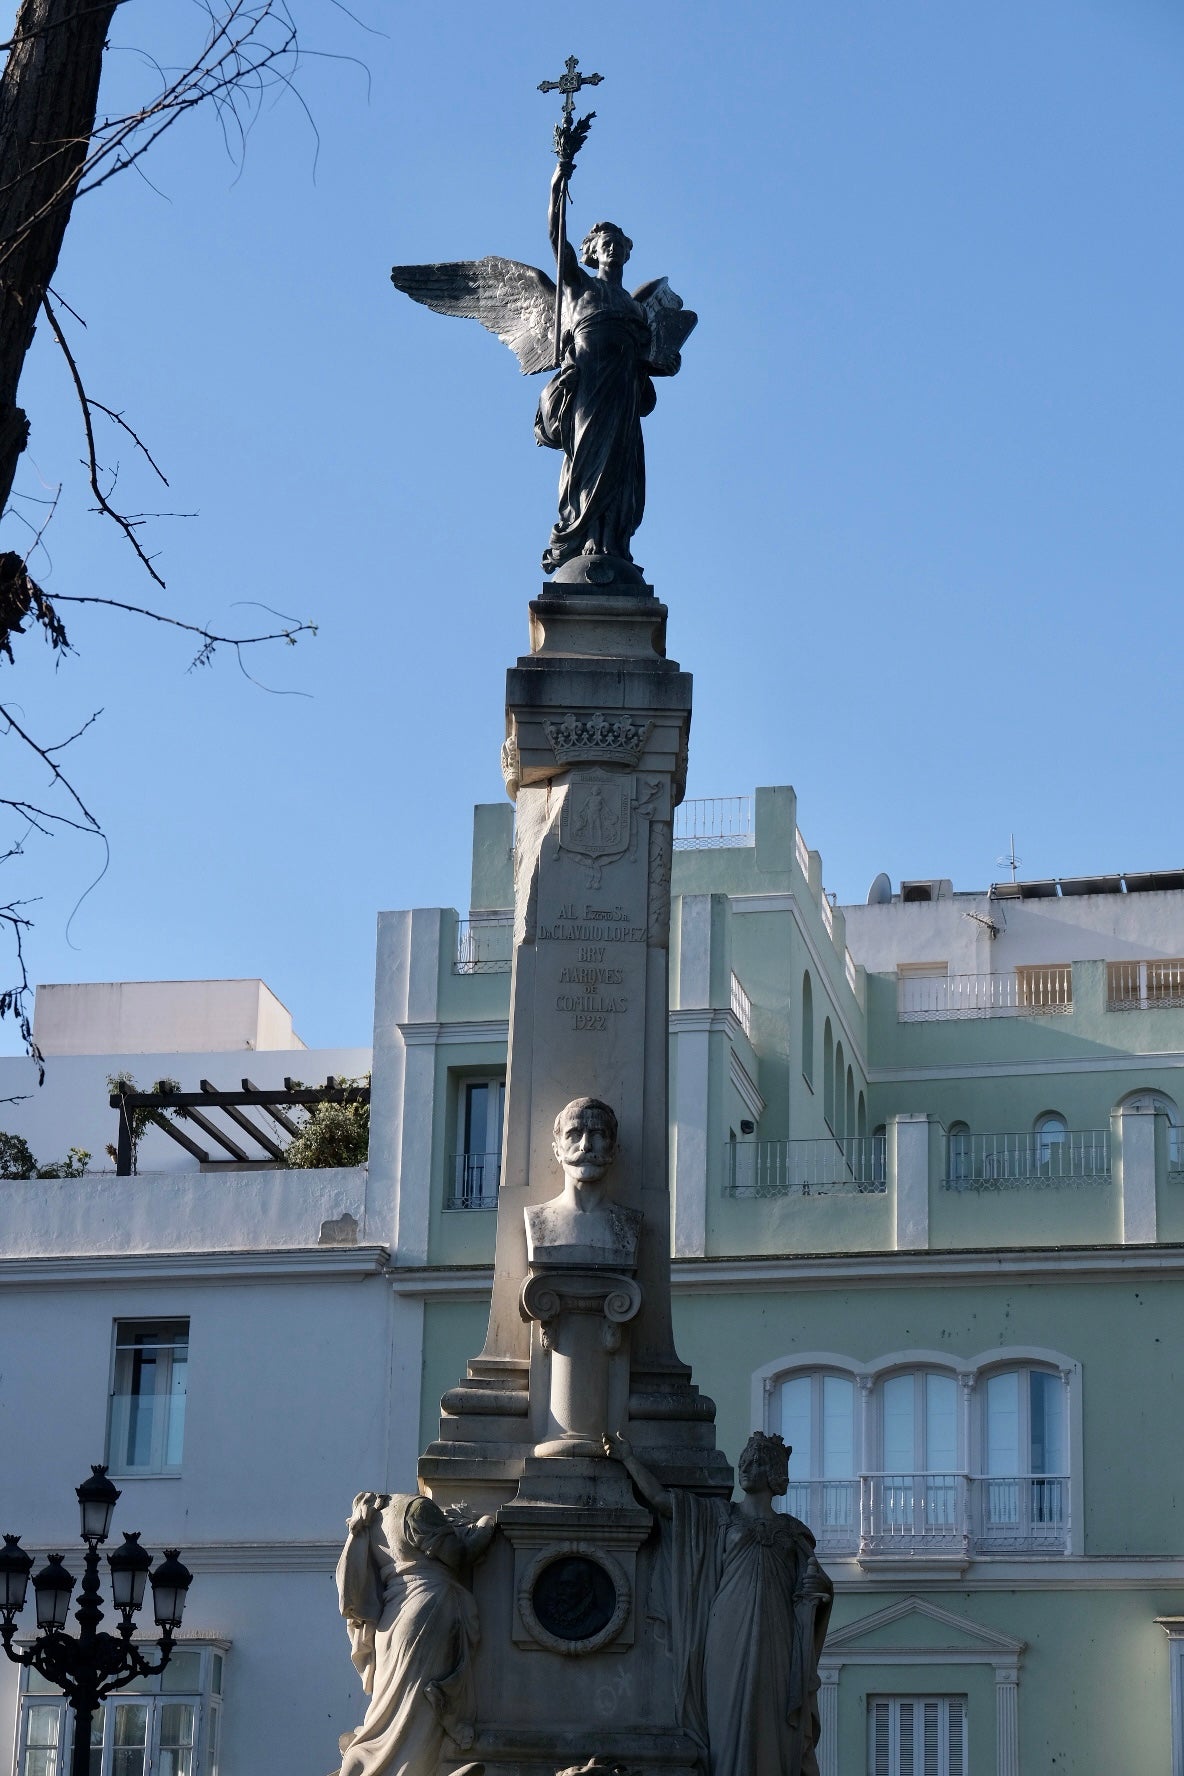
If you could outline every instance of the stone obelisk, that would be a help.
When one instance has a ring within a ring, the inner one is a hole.
[[[613,1106],[619,1124],[619,1145],[612,1178],[614,1200],[642,1217],[636,1272],[641,1304],[628,1326],[628,1381],[622,1421],[639,1453],[665,1483],[729,1491],[731,1472],[714,1446],[713,1405],[697,1393],[675,1351],[671,1332],[667,1089],[668,943],[673,811],[684,789],[691,699],[691,678],[665,656],[666,608],[644,586],[608,596],[591,587],[558,585],[530,604],[531,651],[508,673],[504,772],[517,807],[514,934],[507,1099],[493,1299],[485,1348],[444,1400],[441,1434],[421,1459],[420,1474],[434,1496],[461,1495],[474,1504],[501,1503],[542,1434],[542,1397],[530,1398],[531,1352],[539,1335],[523,1312],[521,1293],[528,1269],[524,1211],[553,1198],[562,1179],[552,1150],[554,1119],[569,1100],[589,1096]]]

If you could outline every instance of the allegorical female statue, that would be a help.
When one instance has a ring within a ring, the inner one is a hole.
[[[655,406],[653,378],[678,372],[681,347],[698,320],[661,277],[628,293],[622,275],[633,244],[615,223],[596,222],[581,245],[581,262],[565,236],[565,204],[575,155],[586,134],[591,117],[556,128],[557,167],[550,187],[549,228],[559,287],[543,271],[495,255],[476,261],[393,268],[395,286],[439,313],[476,319],[513,349],[525,373],[557,370],[541,397],[534,425],[537,442],[563,452],[558,515],[542,565],[561,582],[609,586],[641,583],[629,548],[644,511],[645,475],[641,421]]]
[[[676,1702],[682,1724],[706,1747],[709,1776],[818,1776],[817,1668],[831,1608],[834,1587],[816,1560],[814,1536],[802,1521],[773,1509],[773,1498],[787,1492],[789,1452],[780,1437],[753,1433],[737,1462],[743,1501],[739,1504],[662,1488],[621,1435],[605,1437],[605,1452],[621,1461],[647,1501],[666,1521],[671,1644],[675,1667]]]
[[[479,1776],[482,1764],[447,1762],[446,1740],[463,1752],[473,1742],[475,1704],[471,1660],[480,1632],[475,1600],[461,1578],[462,1567],[487,1549],[495,1528],[491,1516],[470,1523],[446,1512],[422,1495],[357,1494],[348,1524],[348,1537],[337,1568],[340,1608],[349,1629],[352,1660],[371,1699],[361,1726],[343,1740],[340,1776],[423,1776],[423,1772],[451,1769],[454,1776]]]

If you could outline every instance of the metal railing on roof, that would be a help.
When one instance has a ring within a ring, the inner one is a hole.
[[[788,1196],[822,1196],[846,1191],[861,1195],[884,1193],[886,1186],[886,1143],[883,1134],[870,1136],[834,1137],[778,1141],[743,1141],[727,1143],[725,1193],[731,1198],[770,1198]]]
[[[956,1131],[948,1135],[946,1172],[943,1184],[947,1190],[985,1190],[1024,1187],[1038,1188],[1068,1184],[1109,1184],[1111,1177],[1111,1142],[1109,1129],[1063,1130],[1039,1129],[1026,1131],[983,1133]]]
[[[1184,1008],[1184,958],[1163,958],[1143,961],[1116,961],[1107,963],[1107,990],[1106,1009],[1110,1011]]]
[[[513,914],[458,920],[453,970],[457,974],[498,974],[511,972],[512,961]]]
[[[755,844],[753,796],[749,795],[684,800],[674,812],[674,849],[730,848],[750,847]]]
[[[730,982],[730,1000],[731,1010],[737,1018],[746,1036],[751,1040],[752,1030],[752,1003],[748,994],[733,970]]]
[[[919,969],[898,971],[898,1022],[1017,1015],[1047,1015],[1070,1014],[1073,1010],[1072,964],[1021,966],[1010,972],[973,975],[926,973]]]

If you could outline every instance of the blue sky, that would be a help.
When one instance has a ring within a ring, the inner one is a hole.
[[[606,76],[573,187],[573,230],[609,215],[634,238],[634,282],[664,273],[702,319],[647,426],[649,508],[635,551],[670,610],[669,651],[696,675],[690,795],[793,782],[803,829],[841,900],[861,899],[878,870],[984,886],[1014,830],[1024,875],[1179,866],[1176,658],[1181,630],[1183,15],[1173,0],[793,0],[789,3],[409,6],[373,0],[290,0],[311,55],[296,78],[304,104],[272,94],[234,162],[212,114],[182,122],[143,165],[78,205],[55,286],[88,323],[71,336],[92,391],[134,421],[171,479],[157,492],[116,447],[129,504],[198,514],[153,524],[168,611],[218,624],[253,623],[252,600],[318,623],[318,638],[251,658],[261,690],[227,656],[192,674],[185,642],[127,618],[70,614],[78,655],[55,669],[37,640],[1,669],[4,693],[42,737],[57,739],[105,711],[69,754],[74,778],[111,840],[108,871],[69,917],[102,862],[92,843],[35,840],[7,869],[5,892],[35,896],[30,972],[52,981],[262,975],[314,1044],[366,1042],[371,1027],[374,920],[380,907],[467,903],[471,804],[500,797],[503,672],[521,650],[553,512],[556,459],[531,438],[538,384],[481,328],[432,316],[391,291],[390,264],[497,252],[546,265],[545,203],[556,102],[534,90],[573,53]],[[22,389],[35,430],[20,482],[27,514],[61,482],[61,502],[32,567],[48,588],[148,602],[152,590],[120,537],[89,511],[72,394],[50,339],[40,335]],[[115,15],[106,99],[113,108],[152,85],[144,55],[179,62],[201,28],[192,0],[132,0]]]

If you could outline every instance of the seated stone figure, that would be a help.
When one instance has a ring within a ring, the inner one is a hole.
[[[564,1171],[563,1193],[549,1201],[525,1211],[528,1258],[533,1266],[632,1270],[636,1260],[642,1213],[610,1201],[604,1180],[618,1153],[617,1117],[609,1105],[588,1096],[570,1101],[555,1118],[553,1150]]]

